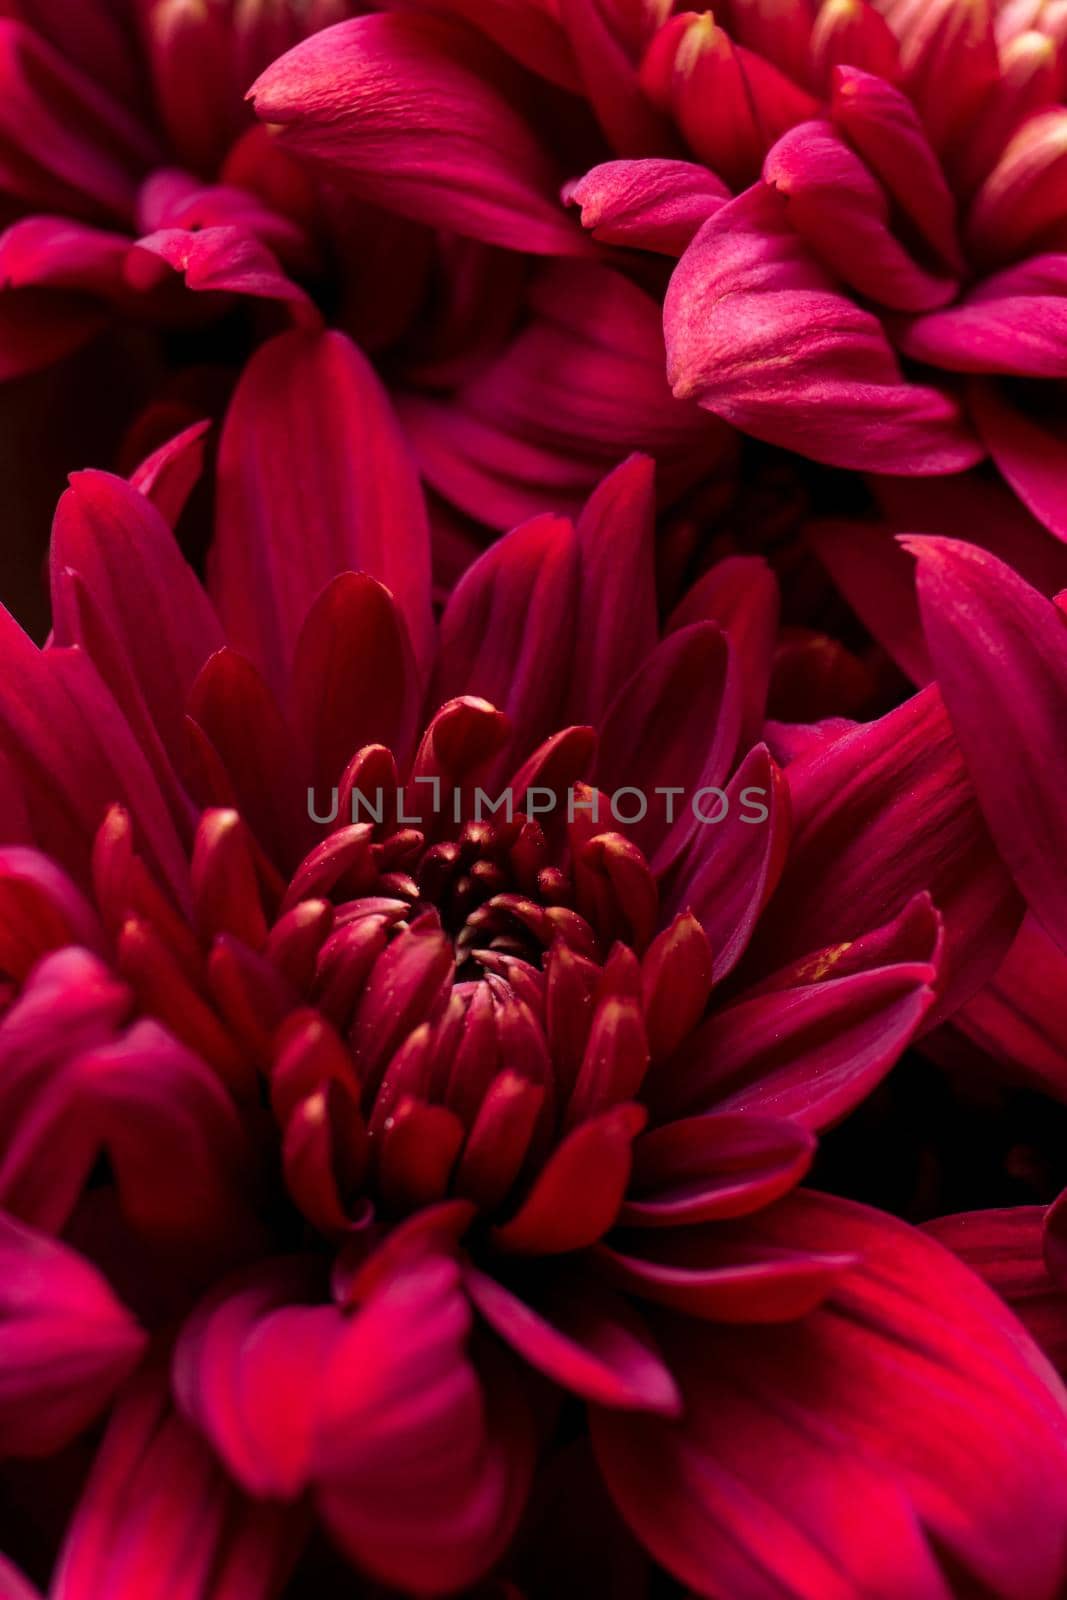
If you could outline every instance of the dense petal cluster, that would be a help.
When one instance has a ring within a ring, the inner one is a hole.
[[[582,0],[13,0],[0,0],[0,391],[13,457],[51,394],[94,427],[51,432],[47,466],[71,474],[51,524],[44,642],[0,605],[0,1600],[330,1600],[351,1595],[746,1600],[1056,1600],[1067,1591],[1067,1189],[1067,516],[1061,478],[1067,232],[1062,8],[1034,0]],[[6,490],[22,527],[39,495],[23,462]]]

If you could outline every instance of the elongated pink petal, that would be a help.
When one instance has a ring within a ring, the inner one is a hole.
[[[630,1104],[618,1106],[571,1131],[555,1150],[535,1180],[530,1192],[513,1219],[494,1230],[494,1239],[501,1249],[522,1254],[557,1254],[584,1248],[599,1239],[615,1221],[631,1172],[631,1146],[646,1117],[641,1107]]]
[[[698,829],[667,903],[695,914],[703,926],[712,950],[714,979],[718,982],[736,966],[749,942],[764,907],[777,885],[787,855],[790,825],[788,782],[763,745],[750,752],[724,791],[729,806],[722,822]]]
[[[441,623],[441,642],[434,696],[438,703],[462,695],[476,695],[505,710],[514,726],[516,750],[524,756],[551,731],[572,671],[573,640],[579,599],[579,551],[574,529],[566,520],[545,516],[526,524],[490,548],[465,574],[451,596]]]
[[[775,576],[763,558],[754,556],[731,556],[715,563],[685,594],[668,620],[668,631],[707,619],[718,623],[731,641],[741,681],[744,710],[740,746],[747,749],[758,740],[766,712],[766,701],[777,637],[780,608],[779,590]]]
[[[482,1370],[507,1385],[497,1398],[484,1392],[464,1350],[472,1316],[460,1286],[459,1267],[433,1256],[386,1281],[347,1323],[347,1330],[321,1375],[325,1401],[313,1458],[321,1513],[343,1551],[390,1586],[425,1594],[459,1589],[476,1581],[509,1541],[526,1494],[534,1457],[527,1397],[487,1360]]]
[[[659,159],[607,161],[565,187],[564,201],[580,208],[582,224],[599,242],[649,250],[676,258],[681,255],[704,222],[730,197],[726,185],[705,167],[686,161]]]
[[[1051,1276],[1046,1265],[1043,1247],[1044,1207],[1028,1206],[993,1211],[956,1214],[925,1224],[925,1230],[967,1264],[1012,1308],[1033,1338],[1061,1373],[1067,1366],[1067,1290]]]
[[[659,19],[653,8],[619,5],[616,0],[559,0],[555,6],[570,43],[584,91],[611,146],[622,156],[673,153],[679,143],[667,120],[642,92],[637,69],[640,51]]]
[[[348,573],[333,579],[310,609],[295,647],[291,701],[295,726],[303,731],[314,784],[326,789],[337,783],[353,754],[366,745],[383,744],[403,760],[414,743],[418,712],[417,681],[405,624],[388,589],[371,577]]]
[[[945,304],[954,297],[958,280],[951,274],[929,272],[908,252],[891,231],[890,200],[874,175],[850,147],[825,122],[809,122],[790,130],[769,152],[763,167],[764,180],[786,198],[787,218],[825,267],[865,299],[895,310],[923,312]]]
[[[162,229],[138,239],[129,253],[125,269],[127,282],[146,292],[173,272],[181,275],[187,288],[195,292],[229,293],[279,302],[290,307],[297,324],[314,329],[321,326],[321,315],[305,291],[288,277],[274,253],[259,239],[237,226],[216,226],[200,230]]]
[[[13,224],[0,238],[0,281],[6,291],[34,286],[76,291],[114,301],[123,299],[123,266],[131,245],[130,237],[75,222],[66,217],[32,216]]]
[[[979,430],[998,469],[1029,511],[1059,539],[1067,543],[1067,496],[1063,462],[1065,443],[1063,424],[1053,412],[1034,415],[1019,408],[995,383],[974,383],[969,403]]]
[[[310,1479],[313,1436],[321,1403],[319,1389],[323,1368],[345,1327],[336,1307],[300,1304],[312,1280],[306,1263],[295,1258],[252,1269],[214,1292],[184,1325],[174,1357],[174,1389],[184,1415],[206,1435],[232,1474],[248,1492],[265,1497],[295,1499]]]
[[[428,534],[421,492],[406,447],[379,380],[355,346],[338,332],[318,336],[296,333],[271,341],[249,363],[228,414],[220,451],[218,529],[211,570],[212,589],[231,642],[255,663],[280,698],[284,691],[284,672],[309,609],[327,583],[342,572],[365,572],[391,589],[407,622],[417,659],[426,666],[430,639]]]
[[[661,1230],[646,1230],[614,1234],[595,1252],[598,1266],[610,1282],[645,1301],[663,1305],[690,1318],[714,1322],[760,1324],[795,1320],[810,1313],[827,1295],[835,1280],[856,1263],[856,1255],[780,1240],[773,1224],[774,1213],[762,1212],[754,1218]]]
[[[981,458],[981,448],[968,433],[955,403],[935,389],[905,380],[878,319],[842,294],[789,226],[782,198],[760,183],[723,208],[705,224],[680,261],[663,307],[669,377],[676,396],[691,398],[742,430],[836,466],[923,475],[965,470]]]
[[[987,1053],[1004,1064],[1013,1073],[1020,1072],[1061,1101],[1067,1099],[1067,956],[1048,936],[1032,914],[1026,918],[1006,958],[991,981],[957,1014],[956,1025]]]
[[[1067,951],[1067,758],[1062,736],[1067,713],[1067,635],[1060,612],[1001,561],[976,547],[952,540],[913,539],[907,542],[919,561],[918,578],[920,603],[932,658],[987,822],[1003,857],[1036,916],[1061,947]]]
[[[575,719],[595,723],[607,709],[619,683],[654,648],[658,638],[654,571],[655,515],[653,463],[646,456],[633,456],[605,479],[594,492],[578,520],[576,528],[581,572],[569,714]]]
[[[123,714],[92,662],[79,649],[37,649],[8,614],[0,611],[0,647],[5,668],[0,683],[0,749],[28,805],[37,841],[61,863],[83,874],[94,835],[111,805],[124,802],[137,823],[140,845],[182,902],[186,891],[187,868],[184,850],[160,783]]]
[[[0,1593],[4,1600],[41,1600],[40,1594],[5,1557],[0,1556]]]
[[[999,64],[993,22],[993,6],[983,3],[960,8],[950,0],[929,0],[928,4],[914,10],[900,33],[900,58],[903,85],[919,111],[934,147],[950,161],[967,137],[973,120],[997,81]]]
[[[0,1216],[0,1449],[7,1455],[48,1455],[63,1447],[97,1415],[139,1361],[147,1341],[131,1314],[121,1305],[97,1270],[73,1251],[6,1216]]]
[[[900,348],[915,360],[956,371],[984,374],[997,373],[1038,377],[1062,377],[1067,374],[1067,256],[1049,254],[1037,256],[982,281],[954,306],[916,318],[899,333]]]
[[[592,1420],[597,1456],[613,1497],[637,1534],[688,1590],[716,1600],[741,1594],[802,1600],[849,1600],[859,1592],[878,1600],[948,1600],[950,1589],[937,1555],[946,1548],[963,1570],[1005,1600],[1052,1600],[1063,1576],[1064,1476],[1064,1395],[1019,1324],[979,1280],[931,1239],[880,1214],[824,1196],[799,1195],[777,1207],[779,1237],[859,1256],[862,1264],[831,1282],[826,1305],[786,1328],[727,1331],[666,1320],[657,1330],[687,1405],[679,1424],[599,1411]]]
[[[928,904],[920,904],[873,940],[866,960],[860,956],[863,941],[857,941],[856,970],[839,972],[829,960],[807,980],[793,972],[785,982],[715,1013],[650,1084],[656,1103],[675,1115],[718,1109],[793,1117],[804,1126],[818,1130],[846,1114],[883,1078],[921,1025],[933,1002],[940,958],[940,923]]]
[[[921,117],[907,94],[883,77],[849,64],[836,68],[832,75],[831,115],[833,123],[881,181],[895,203],[914,226],[934,257],[958,272],[963,266],[956,229],[956,204]]]
[[[431,485],[467,513],[502,530],[540,510],[575,515],[600,478],[630,451],[641,450],[657,460],[657,496],[668,503],[734,452],[731,430],[694,404],[674,399],[664,372],[662,318],[659,302],[623,275],[599,264],[557,261],[538,270],[529,293],[533,318],[494,360],[476,373],[449,406],[409,398],[401,411]]]
[[[59,574],[70,568],[78,574],[118,649],[119,660],[97,659],[96,664],[128,715],[131,701],[141,697],[150,719],[173,756],[183,748],[182,729],[186,695],[207,658],[225,642],[211,604],[158,510],[136,489],[110,474],[86,472],[77,474],[57,510],[50,555],[57,644],[80,644],[93,656],[95,639],[86,636],[79,617],[64,606],[58,587]]]
[[[583,253],[585,241],[554,198],[558,185],[552,165],[507,93],[507,76],[470,35],[436,17],[404,12],[359,18],[336,26],[296,47],[262,74],[250,93],[257,113],[264,121],[282,126],[284,146],[321,165],[366,199],[410,217],[514,249],[547,254]]]
[[[200,1437],[171,1410],[165,1373],[152,1367],[127,1391],[114,1415],[73,1518],[50,1591],[53,1600],[93,1600],[105,1594],[116,1600],[270,1600],[281,1591],[306,1535],[305,1513],[245,1500],[237,1493]]]
[[[6,16],[0,23],[0,67],[6,87],[0,118],[0,186],[40,210],[125,219],[132,215],[138,176],[157,155],[153,138],[137,119],[31,28]]]
[[[646,805],[646,814],[626,831],[651,856],[654,870],[666,870],[702,826],[694,807],[714,815],[721,803],[717,792],[725,780],[735,755],[741,716],[740,687],[728,640],[716,624],[702,621],[668,635],[617,693],[602,725],[596,784],[609,795],[636,788]],[[631,814],[636,804],[631,793],[619,801],[624,814]],[[670,789],[682,792],[671,797],[653,791]],[[663,815],[674,821],[664,830]]]
[[[794,824],[790,856],[779,888],[761,920],[753,963],[762,973],[836,941],[849,942],[897,915],[916,894],[928,892],[944,920],[946,948],[940,1008],[947,1014],[990,977],[1009,946],[1020,919],[1020,903],[986,829],[967,770],[938,690],[931,686],[886,716],[816,747],[788,769]]]
[[[782,1197],[803,1178],[816,1152],[814,1136],[795,1123],[770,1116],[726,1112],[709,1114],[668,1123],[645,1132],[635,1143],[633,1176],[628,1198],[620,1214],[620,1224],[630,1227],[666,1228],[747,1215]]]
[[[907,676],[920,688],[933,677],[918,610],[913,570],[889,526],[838,520],[811,524],[805,532],[838,589]]]
[[[970,245],[983,259],[999,264],[1045,249],[1062,249],[1067,241],[1063,235],[1061,214],[1053,199],[1065,172],[1064,136],[1067,129],[1067,113],[1059,105],[1026,120],[1006,145],[975,198],[970,211],[967,229]]]
[[[587,1276],[580,1282],[566,1279],[556,1285],[546,1304],[529,1304],[477,1269],[466,1269],[464,1284],[477,1310],[502,1338],[530,1364],[563,1387],[593,1403],[613,1408],[647,1410],[664,1415],[676,1415],[679,1403],[676,1388],[639,1316],[619,1297]]]
[[[211,425],[209,419],[194,423],[156,449],[142,462],[130,478],[131,485],[155,505],[170,526],[174,527],[203,471],[206,450],[205,437]]]

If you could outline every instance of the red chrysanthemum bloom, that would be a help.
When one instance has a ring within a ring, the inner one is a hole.
[[[992,454],[1021,497],[1059,532],[1065,527],[1058,465],[1058,383],[1064,372],[1062,165],[1065,121],[1058,8],[1049,5],[849,0],[735,0],[715,9],[613,0],[510,0],[488,9],[459,0],[426,3],[353,20],[303,43],[267,69],[251,91],[257,113],[310,168],[398,215],[521,251],[561,250],[545,213],[547,161],[558,157],[571,165],[566,195],[621,269],[655,290],[655,255],[681,258],[665,300],[668,368],[674,389],[747,433],[836,466],[909,475],[953,474]],[[440,414],[418,410],[412,420],[429,476],[461,504],[472,499],[472,478],[537,481],[527,452],[548,449],[559,473],[569,456],[565,440],[523,406],[537,387],[558,387],[531,370],[524,334]],[[585,167],[592,126],[584,101],[614,159]],[[560,115],[550,124],[530,84],[553,85]],[[486,416],[479,402],[489,389],[505,399],[498,417]]]
[[[602,1572],[625,1549],[636,1593],[666,1582],[724,1600],[779,1594],[943,1597],[972,1583],[1011,1600],[1052,1600],[1065,1573],[1067,1397],[1019,1325],[974,1274],[917,1230],[828,1195],[800,1189],[820,1132],[878,1084],[911,1039],[966,1001],[991,972],[1019,923],[1020,900],[990,841],[936,688],[870,725],[770,729],[785,770],[759,741],[775,626],[775,584],[757,559],[715,565],[666,620],[655,608],[651,463],[635,457],[602,483],[576,522],[542,517],[511,532],[476,563],[433,623],[424,507],[401,437],[373,371],[343,336],[294,333],[256,356],[230,410],[219,455],[217,532],[205,595],[150,495],[172,510],[187,477],[181,446],[136,488],[104,473],[81,474],[59,507],[52,544],[54,637],[42,651],[3,618],[0,1099],[0,1444],[81,1485],[70,1442],[113,1406],[51,1579],[52,1600],[242,1597],[354,1592],[301,1556],[311,1513],[367,1584],[417,1594],[453,1593],[495,1571],[504,1595],[565,1593],[549,1551],[564,1524],[594,1542]],[[7,1553],[47,1566],[13,1518]],[[20,1518],[47,1528],[63,1486]],[[22,1508],[36,1471],[4,1474]],[[479,792],[516,803],[478,819]]]

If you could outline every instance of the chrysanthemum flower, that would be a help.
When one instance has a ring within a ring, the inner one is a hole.
[[[1058,382],[1064,372],[1061,168],[1065,131],[1058,9],[942,0],[929,3],[733,0],[719,8],[516,0],[487,9],[453,0],[427,2],[354,20],[305,42],[268,68],[251,92],[259,117],[278,128],[280,145],[349,190],[415,221],[528,252],[561,247],[546,240],[546,159],[562,150],[571,170],[566,194],[595,238],[648,288],[658,284],[650,254],[682,257],[665,299],[666,353],[673,388],[747,433],[840,467],[915,475],[958,473],[991,453],[1024,500],[1059,532],[1064,526],[1057,452]],[[514,459],[503,480],[530,467],[521,454],[538,443],[533,419],[477,417],[461,395],[443,442],[429,425],[418,430],[430,473],[461,497],[463,469],[488,436]],[[553,84],[561,111],[553,123],[540,122],[511,84]],[[506,349],[495,365],[494,392],[523,392],[531,381],[520,357]],[[578,105],[586,101],[611,159],[585,164],[591,133]]]
[[[975,1275],[929,1238],[876,1212],[802,1188],[818,1136],[880,1082],[910,1040],[964,1003],[992,972],[1018,925],[1022,904],[990,841],[936,687],[872,725],[771,730],[786,770],[759,740],[776,621],[774,582],[754,558],[715,565],[665,621],[654,604],[651,465],[635,457],[602,483],[576,522],[542,517],[506,536],[472,567],[436,625],[430,609],[425,510],[402,439],[370,366],[342,336],[290,333],[257,355],[231,407],[220,452],[217,536],[205,595],[151,495],[172,511],[186,479],[181,444],[135,487],[102,473],[79,474],[57,512],[51,556],[55,637],[40,651],[5,617],[0,706],[5,840],[0,856],[0,1204],[0,1440],[9,1455],[55,1460],[108,1407],[112,1412],[50,1581],[53,1600],[150,1600],[180,1582],[191,1598],[332,1592],[299,1563],[312,1517],[368,1584],[416,1594],[452,1593],[495,1571],[521,1593],[559,1593],[523,1540],[545,1522],[546,1472],[590,1529],[608,1515],[588,1473],[562,1468],[591,1443],[601,1484],[639,1545],[686,1590],[709,1596],[946,1596],[970,1582],[1013,1600],[1052,1600],[1064,1573],[1067,1514],[1067,1397],[1018,1324]],[[478,790],[516,805],[477,818]]]
[[[664,366],[657,297],[601,261],[559,193],[570,173],[607,153],[602,138],[583,118],[558,150],[551,132],[568,97],[464,30],[462,51],[445,49],[436,86],[428,95],[419,58],[402,45],[406,27],[428,19],[370,16],[371,29],[401,27],[395,71],[406,97],[394,129],[408,156],[381,145],[379,180],[353,187],[347,176],[294,158],[245,98],[260,72],[298,41],[325,29],[338,83],[345,76],[345,35],[328,26],[367,8],[349,0],[80,0],[77,27],[49,0],[11,0],[0,11],[0,219],[10,224],[0,236],[0,380],[11,381],[65,358],[78,390],[117,414],[100,444],[115,453],[132,424],[141,455],[186,422],[216,414],[250,350],[286,325],[341,327],[379,360],[410,410],[411,425],[439,460],[442,486],[455,505],[501,530],[549,506],[576,512],[599,478],[634,448],[655,456],[663,498],[678,494],[730,455],[732,431],[695,405],[672,398]],[[472,201],[439,184],[428,212],[390,203],[421,140],[433,145],[439,101],[460,124],[468,147],[492,152],[491,194]],[[99,456],[75,438],[66,470]],[[525,225],[508,228],[497,219],[499,208],[525,210]],[[402,128],[405,108],[416,105],[414,144]],[[479,375],[503,351],[509,371]],[[25,499],[28,469],[16,471],[17,499]],[[472,230],[463,222],[472,205],[484,221]],[[5,407],[20,405],[22,390],[6,391]]]

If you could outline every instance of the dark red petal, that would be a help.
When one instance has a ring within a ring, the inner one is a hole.
[[[425,671],[430,644],[429,555],[425,510],[415,470],[384,390],[365,358],[341,333],[286,335],[263,346],[246,369],[228,413],[220,450],[218,534],[211,571],[213,591],[232,643],[257,665],[281,700],[285,687],[284,674],[306,615],[325,586],[341,572],[364,572],[390,588],[406,621],[417,659]]]
[[[316,791],[316,808],[322,816],[329,813],[328,797],[356,751],[369,744],[384,744],[404,760],[414,745],[419,693],[405,622],[388,590],[374,578],[350,573],[334,577],[311,607],[298,638],[293,661],[292,701],[295,725],[305,741]]]
[[[790,835],[790,801],[787,781],[763,744],[751,751],[726,788],[728,809],[721,823],[699,827],[667,902],[697,916],[703,927],[712,952],[714,981],[718,982],[736,966],[744,952],[785,865]]]
[[[464,1284],[478,1312],[517,1353],[552,1380],[591,1403],[613,1408],[649,1411],[664,1415],[677,1415],[680,1402],[675,1385],[641,1319],[626,1302],[589,1275],[556,1283],[544,1303],[530,1304],[472,1266],[464,1272]]]
[[[493,1242],[503,1250],[523,1254],[558,1254],[584,1248],[597,1240],[610,1228],[616,1217],[630,1177],[633,1139],[645,1122],[644,1109],[632,1104],[617,1107],[571,1131],[546,1161],[529,1194],[512,1220],[493,1230]]]
[[[862,1257],[863,1265],[839,1277],[825,1306],[784,1329],[717,1330],[671,1318],[655,1324],[667,1359],[681,1386],[686,1409],[680,1424],[600,1411],[592,1420],[600,1470],[632,1528],[684,1586],[712,1600],[789,1595],[791,1600],[850,1600],[859,1593],[881,1600],[945,1600],[949,1589],[938,1556],[944,1550],[983,1589],[1009,1600],[1052,1600],[1062,1582],[1066,1492],[1063,1392],[1014,1318],[978,1279],[934,1242],[897,1221],[829,1197],[801,1194],[778,1208],[797,1245],[810,1243]]]
[[[632,1182],[619,1218],[621,1226],[668,1227],[745,1215],[775,1201],[802,1180],[816,1152],[814,1136],[792,1121],[746,1113],[714,1113],[665,1124],[647,1131],[635,1143]]]
[[[559,184],[550,161],[515,107],[509,74],[476,37],[437,17],[406,12],[357,18],[304,42],[272,65],[254,85],[250,96],[261,119],[283,127],[283,144],[306,159],[325,165],[327,173],[362,197],[404,215],[509,248],[548,254],[583,252],[586,243],[554,201]]]
[[[853,940],[898,914],[917,893],[928,892],[945,921],[945,989],[938,1011],[947,1015],[993,974],[1019,924],[1020,901],[989,837],[938,689],[934,685],[883,717],[813,749],[788,769],[794,824],[790,855],[783,878],[761,921],[752,960],[762,973],[833,943]]]
[[[120,1304],[99,1272],[71,1249],[0,1214],[0,1438],[5,1455],[50,1455],[61,1449],[104,1409],[116,1390],[141,1359],[147,1340],[130,1313]]]
[[[952,540],[910,539],[907,546],[919,557],[919,596],[927,638],[940,683],[984,813],[1001,854],[1036,916],[1061,947],[1067,949],[1067,754],[1063,733],[1067,720],[1067,632],[1059,611],[1006,565],[978,547]]]

